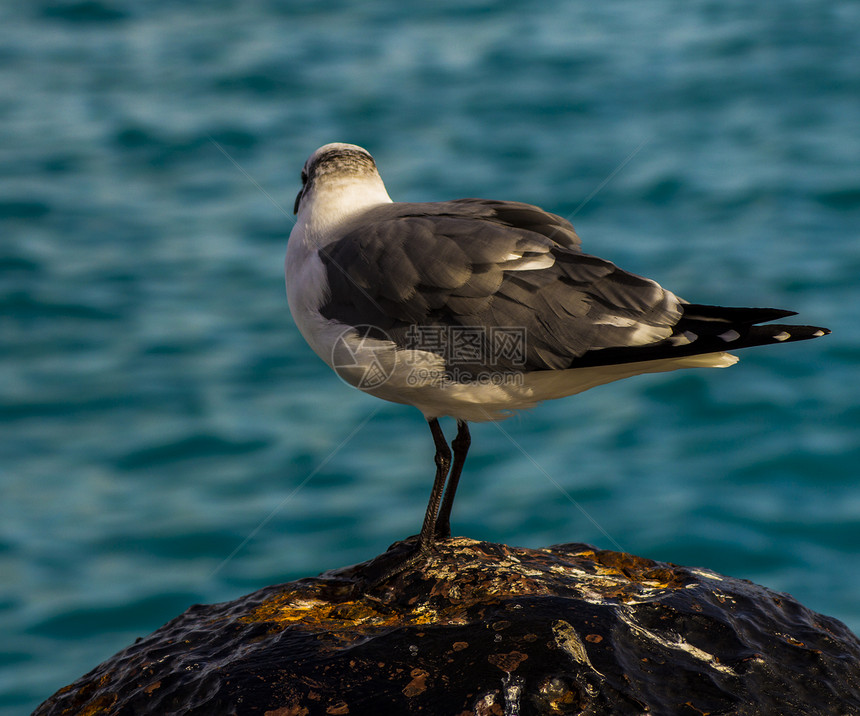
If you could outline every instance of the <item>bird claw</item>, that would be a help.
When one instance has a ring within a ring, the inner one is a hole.
[[[367,592],[376,588],[398,575],[423,562],[428,563],[433,554],[433,543],[427,544],[420,541],[416,536],[398,543],[365,567],[358,576],[359,581],[358,588],[363,592]],[[413,544],[408,546],[405,552],[401,546],[414,540]]]

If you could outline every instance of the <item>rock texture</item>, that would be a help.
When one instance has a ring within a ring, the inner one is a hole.
[[[257,714],[293,716],[353,714],[514,715],[545,714],[827,714],[860,714],[860,641],[839,621],[811,612],[787,595],[701,569],[686,568],[577,544],[530,550],[457,538],[441,543],[432,559],[362,592],[361,580],[379,572],[406,543],[400,543],[372,562],[265,589],[229,603],[193,607],[146,638],[141,639],[49,699],[34,712],[40,716],[65,714]]]

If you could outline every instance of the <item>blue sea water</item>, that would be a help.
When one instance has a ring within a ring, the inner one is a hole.
[[[752,579],[860,629],[860,380],[860,5],[850,0],[750,4],[739,0],[564,2],[312,2],[269,0],[176,3],[159,0],[38,1],[0,6],[0,715],[27,713],[51,693],[195,603],[227,600],[265,586],[370,558],[419,527],[432,478],[432,440],[417,410],[376,400],[344,386],[305,345],[288,314],[281,267],[301,165],[315,147],[331,141],[358,142],[374,154],[394,200],[416,201],[478,196],[529,201],[572,219],[587,248],[698,302],[785,307],[834,332],[821,340],[745,352],[736,368],[641,377],[542,406],[501,425],[478,425],[454,516],[454,533],[527,547],[581,541]]]

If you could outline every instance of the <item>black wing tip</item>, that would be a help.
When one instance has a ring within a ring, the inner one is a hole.
[[[750,335],[759,338],[765,338],[769,337],[780,342],[790,341],[805,340],[821,337],[830,334],[831,330],[823,327],[806,325],[780,324],[770,324],[766,326],[753,326]]]
[[[686,320],[712,321],[750,325],[768,322],[792,316],[798,315],[796,311],[783,309],[771,308],[730,307],[701,304],[682,304],[683,316]]]
[[[619,348],[610,348],[589,351],[571,363],[571,368],[607,365],[687,357],[701,354],[731,352],[747,348],[807,340],[830,334],[830,329],[817,326],[785,324],[752,325],[726,324],[721,331],[698,335],[691,330],[659,342],[642,346]]]
[[[700,347],[708,347],[712,349],[730,350],[806,340],[820,337],[832,333],[829,329],[817,326],[789,324],[769,324],[761,325],[727,327],[724,332],[698,336],[694,334],[686,334],[692,338],[691,347],[695,347],[698,341]],[[693,350],[697,353],[711,351]]]

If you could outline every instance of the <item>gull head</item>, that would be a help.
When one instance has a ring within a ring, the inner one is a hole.
[[[391,202],[371,154],[360,146],[342,143],[331,143],[318,148],[306,161],[301,173],[302,187],[296,198],[294,213],[298,214],[298,224],[315,224],[321,229],[330,227],[359,212],[379,204]]]

